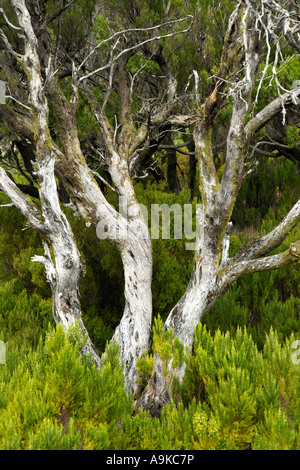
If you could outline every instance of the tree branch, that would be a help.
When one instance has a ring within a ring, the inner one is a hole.
[[[194,142],[195,141],[191,140],[186,143],[177,145],[160,145],[157,150],[166,149],[166,150],[170,149],[174,150],[173,149],[180,153],[184,155],[196,155],[197,153],[198,152],[185,151],[181,150],[181,148],[187,146],[189,142],[190,143]]]
[[[14,51],[14,50],[6,36],[1,28],[0,29],[0,36],[8,52],[12,54],[13,56],[17,58],[21,58],[22,56]]]
[[[248,142],[254,135],[257,130],[258,130],[274,117],[275,115],[279,113],[282,108],[282,106],[294,104],[298,105],[300,102],[300,86],[290,91],[275,99],[258,113],[257,115],[250,120],[245,127],[245,135]]]
[[[55,282],[57,274],[56,271],[55,267],[51,259],[51,256],[48,243],[43,240],[42,241],[42,242],[44,249],[45,256],[42,256],[36,255],[31,258],[31,261],[40,263],[44,265],[46,273],[46,278],[48,282],[49,282],[51,286]]]
[[[152,27],[146,28],[135,28],[122,30],[115,33],[108,38],[103,40],[98,43],[82,62],[79,66],[77,70],[81,70],[86,63],[89,58],[94,54],[96,50],[106,43],[111,41],[127,33],[139,32],[143,32],[156,30],[163,27],[182,22],[188,19],[191,19],[193,16],[189,15],[182,19],[174,20],[157,25]],[[151,38],[150,40],[146,40],[135,47],[135,46],[124,51],[128,53],[128,50],[132,50],[154,40],[158,40],[155,38]],[[104,67],[108,68],[110,67],[110,63]],[[176,32],[176,34],[180,34],[182,32]],[[100,69],[94,72],[92,73],[97,73]],[[82,80],[86,78],[83,76]],[[164,37],[170,37],[168,36],[161,36]],[[191,28],[189,27],[187,31]]]
[[[289,248],[282,253],[257,259],[238,262],[228,267],[226,267],[219,272],[220,282],[221,280],[222,290],[227,288],[233,282],[243,275],[275,269],[283,267],[291,263],[299,262],[300,258],[300,239],[296,242],[291,244]]]
[[[56,19],[67,9],[78,0],[72,0],[63,6],[55,13],[53,12],[46,17],[43,22],[41,26],[37,29],[36,33],[36,37],[38,38],[50,23]]]
[[[25,195],[17,186],[7,174],[5,170],[0,166],[0,189],[5,192],[12,202],[13,206],[17,208],[27,220],[27,224],[34,229],[40,233],[47,235],[48,231],[43,223],[41,214],[30,198]]]
[[[246,260],[250,260],[268,254],[276,248],[279,247],[289,234],[292,229],[300,222],[300,199],[283,218],[279,224],[274,229],[264,236],[254,238],[244,245],[235,256],[227,261],[227,265],[235,264]]]
[[[21,31],[21,28],[14,25],[9,21],[5,12],[2,8],[0,8],[0,12],[3,16],[5,20],[9,27],[15,30]]]
[[[105,65],[96,69],[85,75],[79,78],[78,83],[82,82],[82,81],[87,79],[95,74],[107,69],[111,67],[111,65],[124,55],[139,48],[140,48],[146,44],[166,38],[171,37],[188,32],[190,29],[191,25],[186,29],[181,31],[177,31],[163,35],[150,38],[121,51],[119,54],[112,59]],[[176,23],[184,21],[192,17],[190,15],[185,18],[174,21],[168,23]],[[102,41],[102,43],[107,42],[117,35],[119,35],[123,32],[118,32],[107,40]],[[151,29],[156,29],[164,25],[158,25],[156,27],[148,28],[149,31]],[[87,59],[86,58],[79,67],[79,71],[83,66]],[[125,30],[123,33],[127,31],[131,31],[133,32],[136,30]],[[148,30],[146,29],[140,29],[143,31]],[[100,47],[100,43],[98,46]],[[97,47],[96,46],[95,51]]]

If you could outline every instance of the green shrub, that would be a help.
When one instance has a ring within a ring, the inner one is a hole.
[[[287,419],[286,436],[278,437],[275,425],[272,440],[277,441],[275,447],[282,448],[286,445],[290,449],[296,448],[299,437],[299,420],[300,398],[299,382],[300,376],[300,367],[292,362],[292,346],[294,339],[293,335],[281,345],[276,333],[272,329],[266,337],[263,351],[259,351],[253,340],[246,330],[238,329],[235,335],[218,331],[213,335],[201,324],[196,328],[194,351],[188,355],[186,372],[183,387],[183,395],[187,403],[195,396],[199,403],[205,404],[209,416],[201,415],[201,419],[209,430],[209,420],[213,419],[217,429],[226,437],[227,446],[234,449],[245,449],[261,445],[270,429],[270,416],[274,418],[280,409],[283,422]],[[290,439],[290,432],[295,437]],[[218,433],[218,438],[224,443]]]
[[[61,326],[49,329],[44,341],[40,341],[36,351],[29,351],[18,356],[14,362],[14,366],[11,365],[13,352],[8,349],[7,366],[2,365],[0,372],[1,395],[0,420],[0,449],[78,449],[84,446],[86,436],[86,448],[109,448],[119,444],[120,438],[118,426],[126,412],[132,415],[133,399],[125,393],[123,370],[119,367],[118,350],[115,344],[107,348],[100,372],[93,364],[91,358],[82,358],[80,352],[84,344],[80,336],[82,331],[75,325],[66,333]]]
[[[263,351],[259,351],[247,331],[239,329],[235,335],[224,334],[219,331],[213,335],[201,323],[196,330],[194,350],[186,355],[186,370],[182,385],[176,388],[176,401],[170,392],[169,403],[163,407],[160,417],[152,418],[149,413],[136,408],[132,396],[125,392],[123,370],[119,363],[119,347],[114,343],[107,347],[98,370],[90,357],[80,356],[84,344],[80,328],[76,325],[65,332],[61,326],[49,327],[45,338],[40,341],[35,351],[8,349],[6,365],[0,366],[0,449],[25,449],[64,450],[87,449],[92,450],[115,449],[135,450],[146,449],[160,450],[237,449],[299,449],[300,367],[292,361],[292,336],[282,345],[274,331],[267,335]],[[179,342],[170,335],[161,334],[158,320],[154,337],[153,350],[168,361],[177,360],[181,355]]]

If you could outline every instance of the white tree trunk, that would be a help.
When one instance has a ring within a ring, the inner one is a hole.
[[[136,360],[144,353],[148,353],[150,340],[152,313],[152,295],[151,290],[152,268],[152,264],[151,241],[148,234],[142,240],[141,237],[147,228],[143,222],[135,220],[133,223],[129,224],[128,235],[128,241],[123,249],[121,254],[123,262],[125,286],[124,290],[125,298],[125,306],[122,318],[120,323],[116,329],[113,339],[117,341],[120,347],[120,356],[124,363],[125,380],[127,391],[132,390],[135,396],[138,396],[141,387],[137,383],[138,375],[136,367]]]

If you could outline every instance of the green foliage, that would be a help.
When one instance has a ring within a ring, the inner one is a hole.
[[[154,319],[153,332],[153,355],[149,355],[138,359],[137,364],[138,371],[146,382],[150,379],[154,370],[155,362],[154,356],[159,359],[161,367],[161,373],[164,380],[165,386],[169,401],[177,401],[178,384],[177,375],[178,370],[183,366],[184,358],[184,347],[177,337],[174,338],[172,329],[164,331],[164,324],[160,316],[159,316]],[[142,379],[139,383],[143,383]]]
[[[31,257],[36,254],[44,254],[39,235],[34,230],[26,228],[26,220],[19,214],[17,210],[10,208],[1,208],[0,229],[0,283],[6,282],[18,278],[24,288],[29,293],[35,292],[39,295],[46,298],[52,294],[47,284],[43,266],[40,263],[31,263]],[[0,198],[0,204],[6,204],[10,202],[6,196],[1,193]],[[19,176],[13,175],[17,182],[24,182]]]
[[[300,59],[298,55],[293,55],[287,52],[286,51],[284,58],[284,62],[277,67],[276,71],[280,85],[289,90],[292,89],[293,82],[299,79]],[[267,68],[265,76],[266,77],[259,94],[259,99],[258,108],[262,109],[261,108],[269,103],[271,97],[274,98],[278,95],[277,85],[274,78],[273,69],[272,71],[273,65],[271,61]],[[265,68],[266,64],[262,61],[260,68],[262,72]],[[275,48],[276,47],[272,46],[271,57],[274,56]],[[256,95],[257,91],[258,81],[254,90],[254,94]]]
[[[100,371],[81,353],[84,343],[76,326],[67,332],[53,326],[51,293],[41,264],[31,262],[32,256],[43,252],[39,237],[14,208],[1,208],[0,227],[0,337],[7,345],[6,365],[0,364],[0,448],[60,450],[87,449],[299,449],[300,396],[299,365],[292,362],[292,342],[299,337],[300,285],[299,264],[268,272],[250,275],[237,281],[196,328],[194,349],[184,355],[183,347],[171,330],[164,332],[163,321],[185,291],[192,270],[193,252],[186,250],[186,239],[153,240],[153,293],[154,321],[151,353],[136,362],[144,386],[152,375],[156,357],[160,360],[169,403],[163,408],[160,418],[151,418],[149,414],[134,408],[133,398],[126,393],[117,344],[106,346],[124,310],[122,261],[115,248],[105,241],[99,241],[94,231],[66,210],[86,267],[80,286],[83,320],[99,352],[105,351]],[[87,34],[91,33],[96,41],[104,41],[116,31],[132,27],[147,27],[192,14],[193,22],[189,34],[161,40],[161,51],[178,83],[178,96],[186,87],[191,97],[185,94],[184,109],[194,109],[194,82],[190,71],[197,70],[200,78],[200,99],[204,100],[213,89],[212,75],[218,72],[221,61],[227,20],[236,2],[200,0],[162,2],[158,0],[107,0],[103,2],[105,14],[99,14],[93,24],[95,0],[80,0],[47,25],[49,44],[61,62],[60,50],[70,64],[80,51],[85,55]],[[252,236],[263,235],[275,227],[300,196],[299,176],[293,163],[282,158],[274,159],[264,158],[242,185],[233,215],[234,229],[230,249],[231,256]],[[128,61],[127,70],[132,77],[138,70],[145,92],[133,93],[132,106],[134,114],[142,109],[142,103],[151,87],[155,97],[160,88],[155,86],[165,74],[150,56],[158,50],[156,42],[145,56],[140,49]],[[164,185],[147,185],[135,184],[138,201],[150,209],[151,204],[183,205],[189,202],[190,193],[184,188],[178,196],[169,193]],[[99,129],[86,99],[80,94],[77,110],[78,135],[84,149],[87,137],[92,138]],[[299,78],[300,59],[283,46],[284,62],[276,69],[281,86],[289,90]],[[259,111],[278,94],[271,63],[266,72],[254,111]],[[283,143],[293,149],[300,145],[299,124],[292,119],[284,128]],[[230,98],[216,120],[216,147],[231,118],[232,106]],[[106,107],[108,119],[115,125],[120,116],[120,99],[113,89]],[[10,94],[27,101],[26,89],[20,90],[19,83],[2,68],[0,78],[9,81]],[[86,70],[109,58],[109,43],[103,43]],[[44,2],[45,16],[55,18],[60,8],[59,3],[49,0]],[[300,237],[300,228],[294,228],[279,250],[285,249]],[[106,82],[100,80],[93,88],[96,99],[101,103]],[[186,360],[185,376],[181,386],[175,379],[176,371]],[[9,2],[4,0],[4,9],[14,25],[18,22]],[[72,87],[71,78],[67,77],[61,81],[64,92],[69,98]],[[224,168],[224,155],[218,153],[215,159],[220,178]],[[16,39],[1,16],[0,21],[14,48]],[[0,137],[5,141],[10,137],[9,128],[3,124]],[[120,38],[120,46],[129,45],[132,39],[126,34]],[[50,108],[50,124],[54,136],[58,130]],[[257,142],[265,140],[267,128],[263,127],[257,135]],[[189,20],[171,27],[178,31],[190,24]],[[138,32],[133,41],[146,39],[149,34]],[[14,178],[19,184],[28,182],[14,171]],[[1,193],[0,205],[11,202]],[[33,2],[27,2],[29,10],[35,9]],[[160,35],[172,29],[159,28]],[[116,199],[108,195],[109,201],[116,205]],[[174,143],[183,143],[176,134]],[[174,230],[174,217],[171,221],[171,234]],[[164,159],[157,156],[162,168]],[[271,58],[276,51],[271,45]]]
[[[0,285],[0,330],[4,340],[12,342],[20,347],[25,346],[29,346],[36,347],[40,336],[45,334],[49,322],[54,323],[52,312],[52,300],[47,298],[45,299],[34,293],[29,296],[19,280],[15,279]]]
[[[72,54],[83,47],[86,41],[87,32],[91,27],[96,1],[97,0],[81,0],[80,2],[76,2],[70,7],[69,7],[61,17],[60,24],[55,22],[51,22],[51,28],[53,28],[53,35],[57,34],[57,29],[61,28],[63,32],[63,38],[66,44],[66,49]],[[54,13],[59,8],[57,2],[47,1],[47,9],[49,14]]]
[[[299,128],[296,126],[287,126],[287,130],[286,137],[284,140],[284,143],[290,147],[292,148],[296,148],[299,145],[300,141],[300,137]]]
[[[154,350],[154,354],[160,358],[162,362],[163,366],[163,375],[167,375],[170,366],[174,369],[182,367],[183,361],[183,346],[177,338],[173,338],[173,333],[172,329],[164,330],[164,326],[163,322],[160,317],[156,317],[154,321],[153,336]]]
[[[116,343],[109,344],[102,359],[100,370],[96,368],[91,358],[80,355],[84,343],[79,325],[71,326],[66,333],[60,325],[55,328],[49,327],[45,339],[40,341],[35,351],[8,348],[6,364],[0,367],[0,449],[86,450],[123,449],[129,450],[156,449],[162,450],[237,449],[298,449],[299,445],[300,373],[299,365],[293,364],[292,357],[294,337],[290,338],[282,345],[274,331],[267,335],[264,350],[260,352],[251,337],[246,331],[238,330],[235,335],[224,334],[219,331],[213,336],[200,324],[196,330],[194,351],[185,355],[186,370],[182,386],[177,388],[176,401],[170,394],[170,403],[164,406],[160,418],[151,418],[150,414],[134,407],[133,397],[125,392],[123,370],[119,363],[119,351]],[[169,334],[163,332],[161,319],[156,320],[153,333],[153,349],[165,365],[166,378],[171,377],[172,365],[181,366],[183,356],[182,345]]]
[[[263,347],[266,333],[270,331],[271,327],[275,328],[280,340],[285,340],[291,333],[298,334],[300,326],[299,319],[299,281],[299,265],[296,263],[277,270],[253,274],[240,278],[214,306],[206,316],[201,321],[214,333],[218,328],[224,332],[234,333],[237,326],[245,327],[261,350]],[[282,218],[300,197],[299,186],[299,179],[294,164],[282,158],[277,160],[268,159],[260,161],[256,171],[249,175],[241,189],[233,215],[234,231],[230,241],[230,256],[234,256],[243,245],[253,237],[266,234],[277,226]],[[300,230],[297,226],[278,249],[274,250],[274,254],[285,250],[294,242],[300,238]]]
[[[258,432],[254,439],[253,450],[290,450],[295,448],[295,443],[298,450],[299,448],[299,434],[300,433],[291,428],[288,416],[280,410],[269,410],[265,412],[265,419],[263,423],[258,426]]]
[[[100,241],[92,227],[87,227],[84,221],[75,217],[68,210],[67,214],[72,226],[75,237],[85,265],[85,272],[80,281],[81,304],[82,308],[84,322],[94,344],[102,352],[105,348],[106,343],[112,336],[113,332],[120,320],[124,306],[124,282],[122,262],[119,254],[116,248],[110,243],[105,240]],[[116,291],[120,294],[116,296]]]
[[[37,254],[43,255],[43,248],[38,234],[31,229],[26,229],[26,220],[13,208],[1,208],[0,233],[0,330],[5,333],[5,337],[17,341],[19,347],[26,344],[35,346],[46,328],[49,322],[55,323],[52,317],[52,304],[51,291],[46,279],[44,266],[39,263],[33,263],[30,258]],[[81,302],[84,320],[94,343],[102,352],[105,348],[106,342],[110,339],[123,311],[124,299],[122,294],[124,281],[121,259],[117,251],[111,244],[104,240],[100,242],[94,230],[86,226],[83,220],[75,218],[71,211],[66,209],[67,215],[72,225],[73,231],[78,242],[78,246],[86,265],[86,271],[80,282]],[[7,196],[0,194],[0,203],[5,204],[9,202]],[[116,290],[121,293],[119,297],[115,295]]]
[[[299,189],[299,177],[294,164],[283,157],[275,160],[271,158],[262,159],[254,172],[250,174],[243,184],[238,197],[232,217],[233,222],[238,228],[242,229],[246,227],[250,229],[258,230],[261,226],[262,220],[268,218],[274,227],[279,215],[277,211],[281,211],[280,218],[285,214],[298,199],[300,194]]]
[[[100,372],[93,364],[91,359],[79,356],[83,346],[80,327],[76,325],[66,333],[60,325],[54,330],[49,328],[45,341],[41,342],[35,352],[29,351],[16,357],[12,366],[12,351],[8,351],[7,366],[0,368],[1,386],[0,431],[0,449],[21,449],[68,450],[81,448],[86,439],[86,448],[106,448],[118,441],[118,425],[124,414],[132,412],[133,400],[125,393],[123,373],[118,364],[118,351],[114,345],[109,347]]]
[[[189,354],[186,373],[184,380],[183,393],[189,401],[195,396],[202,405],[202,410],[196,418],[196,423],[202,432],[206,431],[206,444],[212,448],[220,448],[225,445],[233,449],[243,449],[264,446],[266,442],[266,436],[270,433],[273,441],[270,447],[264,448],[295,449],[299,438],[299,406],[300,402],[299,385],[300,370],[298,365],[293,364],[292,353],[293,335],[281,345],[276,334],[273,330],[266,337],[264,349],[260,353],[251,337],[246,331],[238,330],[235,335],[223,334],[218,330],[213,337],[202,324],[196,328],[194,352]],[[280,436],[276,429],[281,426],[286,432]],[[216,439],[211,441],[213,431]]]
[[[196,329],[193,351],[185,354],[186,368],[182,386],[176,388],[176,397],[173,389],[169,396],[170,402],[163,409],[159,419],[152,419],[153,424],[146,438],[142,437],[147,427],[147,415],[140,411],[131,422],[132,429],[137,425],[135,444],[138,448],[211,450],[232,449],[299,449],[300,371],[299,364],[294,364],[292,358],[294,338],[292,334],[283,344],[279,340],[278,335],[272,330],[266,335],[263,350],[259,351],[251,336],[245,329],[239,329],[234,333],[222,333],[219,329],[213,336],[201,322]],[[153,331],[153,350],[162,362],[166,380],[166,390],[172,379],[172,360],[175,366],[178,351],[172,335],[164,333],[161,319],[156,320]],[[152,362],[144,359],[140,371],[147,363],[150,378]],[[182,349],[179,348],[181,358]]]
[[[72,418],[69,420],[67,433],[65,432],[63,424],[57,422],[47,418],[45,418],[40,425],[37,426],[36,430],[30,434],[28,441],[28,450],[77,450],[80,448],[81,438],[79,430],[76,427]]]

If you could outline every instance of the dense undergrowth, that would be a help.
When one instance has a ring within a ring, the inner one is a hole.
[[[170,393],[169,402],[165,405],[159,418],[152,418],[149,413],[135,408],[134,398],[125,392],[123,374],[119,366],[118,346],[114,344],[108,347],[100,371],[95,367],[91,359],[79,356],[84,342],[80,339],[80,328],[71,328],[67,334],[60,326],[48,329],[45,339],[41,339],[35,351],[8,349],[6,365],[0,367],[0,449],[24,449],[65,450],[88,449],[139,450],[264,449],[299,449],[300,443],[299,423],[300,413],[300,369],[293,346],[294,338],[290,338],[281,345],[275,332],[271,331],[266,337],[264,349],[260,352],[252,339],[245,330],[238,329],[234,336],[217,332],[212,336],[203,325],[199,324],[196,333],[194,352],[186,357],[186,372],[183,385],[177,388],[174,396]],[[161,357],[166,360],[172,357],[172,339],[160,336]]]

